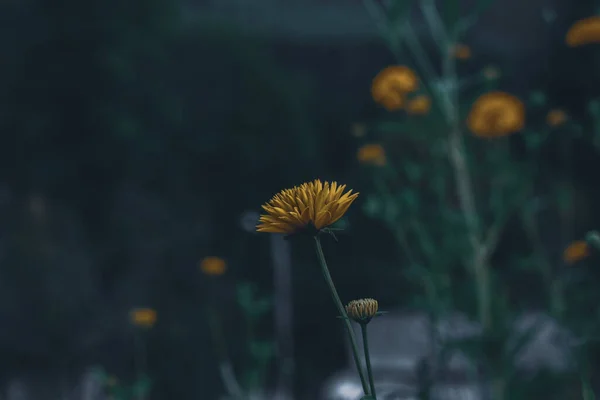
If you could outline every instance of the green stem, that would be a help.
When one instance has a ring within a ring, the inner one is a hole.
[[[321,266],[322,272],[330,290],[333,299],[344,322],[347,333],[350,338],[353,355],[357,370],[359,374],[365,396],[370,394],[368,387],[360,361],[358,353],[358,348],[354,332],[344,307],[340,299],[328,269],[319,236],[314,237],[317,255]]]
[[[362,334],[364,353],[366,363],[369,382],[371,393],[373,400],[376,400],[376,393],[373,374],[372,371],[371,363],[368,344],[367,325],[365,322],[360,324]]]
[[[504,379],[500,377],[498,377],[492,380],[492,400],[504,400],[505,398],[505,391],[506,383]]]

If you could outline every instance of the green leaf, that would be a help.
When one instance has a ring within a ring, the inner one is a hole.
[[[369,395],[361,397],[361,400],[375,400],[375,397],[371,396],[372,395]]]

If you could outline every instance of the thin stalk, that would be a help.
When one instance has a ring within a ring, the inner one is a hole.
[[[137,376],[138,383],[144,378],[146,371],[146,353],[145,344],[140,332],[136,331],[134,334],[134,345],[135,351],[134,356],[135,368]],[[143,400],[145,397],[144,393],[140,392],[137,398],[139,400]]]
[[[364,354],[366,363],[369,382],[371,393],[373,400],[376,400],[376,393],[370,358],[368,342],[367,325],[365,322],[360,324],[362,334]]]
[[[492,382],[492,400],[503,400],[505,399],[505,395],[506,383],[504,379],[499,377],[495,378]]]
[[[328,269],[319,236],[314,237],[317,255],[321,266],[322,272],[330,290],[333,299],[343,320],[347,333],[350,338],[353,355],[357,370],[359,374],[364,394],[369,395],[370,393],[366,379],[359,359],[358,348],[354,332],[351,325],[350,320],[340,299]]]

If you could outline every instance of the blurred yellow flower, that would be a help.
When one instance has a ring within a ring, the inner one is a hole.
[[[200,262],[200,269],[204,274],[212,276],[216,276],[221,275],[225,273],[227,267],[226,263],[222,258],[214,256],[206,257]]]
[[[367,144],[362,146],[358,149],[357,156],[358,161],[362,164],[367,164],[381,166],[385,165],[386,161],[386,156],[384,148],[379,144]]]
[[[391,112],[399,110],[404,108],[405,103],[405,99],[404,94],[400,93],[392,93],[380,99],[379,102],[386,110]]]
[[[514,96],[504,92],[496,91],[481,95],[472,105],[467,121],[467,126],[475,136],[490,138],[505,136],[518,131],[524,127],[525,119],[525,107],[521,100]]]
[[[566,35],[566,44],[571,47],[575,47],[593,43],[600,43],[600,16],[594,16],[586,18],[577,21],[571,26]]]
[[[558,109],[552,109],[554,110],[549,111],[546,118],[546,121],[549,126],[556,127],[562,125],[568,118],[567,114],[562,110]]]
[[[157,314],[155,310],[148,308],[138,308],[131,311],[130,316],[131,321],[133,325],[140,327],[147,328],[152,327],[156,322],[157,318]]]
[[[452,49],[452,53],[451,53],[456,59],[463,60],[469,59],[471,56],[471,51],[470,47],[464,44],[459,43],[454,45]]]
[[[581,260],[589,256],[590,254],[590,250],[589,246],[587,242],[582,240],[572,242],[564,251],[563,254],[563,260],[568,264],[572,264]]]
[[[415,97],[409,101],[406,107],[406,112],[411,115],[424,115],[430,112],[431,106],[431,99],[426,95],[420,95]]]
[[[397,66],[391,66],[384,69],[373,79],[371,90],[372,97],[374,101],[383,105],[388,111],[392,111],[400,109],[404,106],[404,99],[407,93],[415,91],[418,87],[419,82],[417,77],[413,70],[406,66],[399,65]]]
[[[305,230],[317,232],[322,229],[331,225],[342,217],[354,200],[358,197],[358,193],[352,194],[352,190],[344,193],[346,185],[339,185],[335,182],[322,182],[318,179],[289,189],[285,189],[278,193],[268,202],[261,207],[268,213],[260,216],[260,223],[257,227],[257,232],[263,232],[293,234]]]

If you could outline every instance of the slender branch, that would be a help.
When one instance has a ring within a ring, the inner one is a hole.
[[[367,323],[361,323],[360,326],[362,335],[364,354],[366,362],[367,370],[371,393],[373,400],[376,400],[376,391],[374,382],[374,378],[372,370],[370,357],[369,350],[367,330]]]
[[[219,321],[217,315],[210,307],[206,310],[209,329],[211,334],[219,362],[219,370],[223,383],[228,394],[235,399],[241,399],[244,397],[242,388],[235,375],[232,364],[227,355],[227,350],[225,342],[222,338],[223,337]]]
[[[351,325],[350,320],[340,299],[328,269],[319,236],[314,237],[317,255],[319,260],[324,277],[328,285],[335,304],[343,320],[346,330],[351,342],[351,346],[356,366],[362,385],[364,394],[369,395],[370,394],[366,379],[365,378],[358,353],[358,348],[354,331]]]

